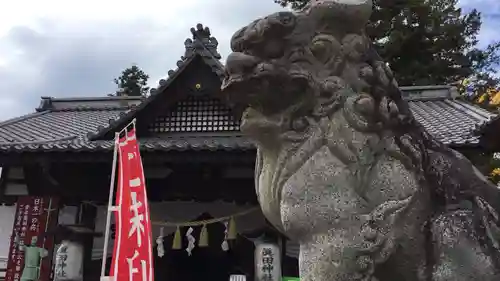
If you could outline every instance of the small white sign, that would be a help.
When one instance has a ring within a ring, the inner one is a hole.
[[[256,281],[280,281],[282,276],[281,267],[281,255],[279,246],[277,244],[269,243],[261,243],[256,245],[255,250],[255,273]]]
[[[54,280],[59,281],[64,281],[69,280],[74,281],[79,280],[83,280],[83,253],[84,249],[82,245],[78,243],[64,240],[61,244],[56,252],[54,272]]]

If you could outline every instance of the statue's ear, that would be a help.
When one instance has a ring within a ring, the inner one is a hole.
[[[344,27],[353,30],[358,30],[364,27],[367,23],[371,16],[373,3],[372,0],[311,0],[309,7],[309,15],[314,17],[318,21],[317,26],[326,27],[330,29],[339,29],[339,23],[342,23],[341,29]]]

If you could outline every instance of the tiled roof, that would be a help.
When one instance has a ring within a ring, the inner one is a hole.
[[[455,146],[472,145],[478,144],[480,140],[479,136],[474,133],[475,126],[481,126],[490,122],[496,115],[461,100],[418,100],[414,101],[409,101],[410,108],[413,113],[415,118],[426,128],[429,133],[441,141],[446,144]]]
[[[116,120],[130,112],[134,107],[128,106],[103,107],[99,108],[73,106],[69,108],[58,108],[57,102],[68,104],[67,100],[59,99],[54,99],[52,103],[56,109],[35,113],[0,123],[0,152],[27,151],[108,151],[112,149],[112,141],[100,140],[92,141],[86,136],[90,133],[96,133],[100,127],[107,125],[112,120]],[[475,128],[496,119],[497,115],[450,96],[450,88],[435,87],[403,88],[405,96],[416,119],[433,135],[441,141],[452,146],[476,146],[479,142],[479,138],[474,132]],[[166,138],[149,138],[140,140],[142,150],[240,150],[253,149],[253,144],[238,133],[228,133],[224,135],[217,135],[213,133],[201,134],[195,135],[170,135]],[[108,103],[121,103],[120,98],[108,98]],[[79,99],[72,99],[70,104],[77,104]],[[87,106],[90,101],[86,100]]]
[[[45,111],[36,113],[19,118],[0,123],[0,145],[8,143],[52,142],[56,140],[63,140],[75,138],[83,138],[89,132],[95,132],[99,127],[109,124],[110,120],[117,119],[129,110],[125,108],[111,108],[94,110],[77,108],[79,109],[49,111]]]

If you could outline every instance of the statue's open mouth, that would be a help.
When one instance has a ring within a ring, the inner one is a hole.
[[[237,69],[241,71],[231,72],[233,71],[228,71],[227,75],[223,82],[221,87],[222,91],[228,93],[233,94],[233,92],[237,92],[241,95],[246,95],[250,89],[256,86],[263,86],[261,81],[265,81],[276,75],[276,71],[274,66],[272,64],[264,62],[260,62],[250,69]],[[251,88],[247,88],[250,86]]]
[[[250,71],[228,72],[221,86],[222,92],[232,104],[247,108],[250,107],[265,114],[270,114],[275,113],[289,106],[295,99],[295,97],[283,97],[281,93],[303,93],[305,88],[310,78],[309,74],[298,69],[285,71],[284,69],[267,62],[260,62],[253,67]]]
[[[270,63],[263,62],[259,63],[250,71],[232,73],[228,73],[221,86],[222,92],[229,100],[233,104],[245,107],[251,107],[260,111],[265,109],[261,108],[263,104],[276,104],[280,98],[275,95],[283,90],[281,85],[286,83],[288,79],[287,75],[284,73],[280,73],[280,71]]]

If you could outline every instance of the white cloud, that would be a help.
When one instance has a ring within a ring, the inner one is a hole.
[[[152,84],[164,76],[168,70],[175,67],[175,63],[184,52],[183,42],[190,34],[189,29],[199,23],[210,27],[213,35],[219,40],[219,52],[225,57],[229,52],[229,39],[236,30],[254,19],[282,9],[271,0],[193,0],[169,1],[145,0],[141,1],[121,0],[76,0],[72,1],[52,0],[12,0],[0,10],[0,120],[31,112],[38,104],[40,96],[103,96],[114,91],[115,87],[112,81],[124,68],[136,63],[150,75]],[[463,0],[463,5],[467,7],[481,4],[490,15],[494,15],[500,5],[498,0]],[[496,26],[492,26],[490,18],[481,35],[483,43],[494,37],[499,38]]]
[[[112,81],[124,68],[136,63],[150,75],[152,84],[164,77],[169,69],[174,68],[176,62],[184,52],[184,40],[191,35],[189,29],[199,23],[209,27],[220,43],[219,50],[223,56],[229,54],[229,41],[232,34],[239,28],[256,18],[282,9],[270,0],[259,0],[259,6],[253,1],[203,0],[163,1],[98,0],[74,1],[48,0],[44,1],[31,0],[9,1],[9,9],[0,9],[0,120],[31,112],[38,104],[40,96],[103,96],[114,91],[115,87]]]
[[[196,10],[196,6],[203,6],[203,1],[190,0],[176,1],[167,1],[145,0],[140,2],[129,0],[96,0],[76,1],[54,0],[37,1],[35,0],[23,0],[19,1],[10,1],[8,8],[0,10],[0,32],[7,32],[12,26],[19,25],[36,25],[38,19],[43,18],[47,18],[56,21],[61,21],[65,24],[69,22],[79,25],[86,22],[99,21],[106,21],[127,20],[146,17],[163,21],[168,21],[169,18],[178,18],[180,14],[186,13],[190,10]],[[70,28],[72,24],[59,26],[62,28]]]

